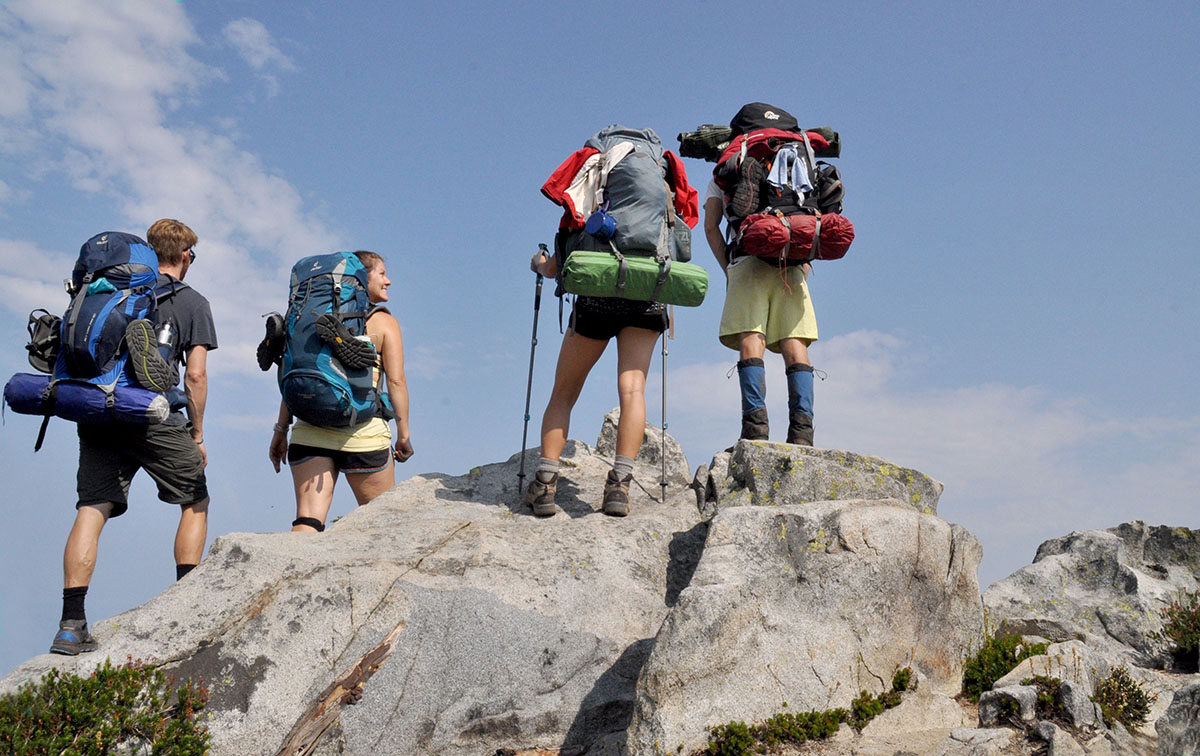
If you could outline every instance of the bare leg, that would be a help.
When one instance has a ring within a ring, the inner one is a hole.
[[[388,465],[385,469],[369,473],[346,473],[345,477],[355,496],[359,506],[365,505],[381,494],[391,489],[394,484],[394,463],[389,449]]]
[[[781,352],[786,366],[790,366],[796,364],[811,364],[808,352],[808,347],[811,343],[810,339],[789,338],[781,340],[780,345]]]
[[[578,398],[588,374],[603,353],[608,342],[581,336],[569,330],[564,338],[557,362],[554,387],[544,414],[541,432],[541,455],[550,459],[559,459],[567,439],[571,411]]]
[[[756,332],[747,332],[738,334],[740,350],[740,360],[753,359],[762,359],[764,355],[766,346],[764,334]]]
[[[309,517],[324,523],[332,502],[333,492],[338,473],[332,460],[326,457],[314,457],[297,464],[291,465],[297,503],[297,518]],[[292,526],[292,532],[317,532],[313,527],[301,524]]]
[[[206,497],[203,501],[181,507],[181,514],[174,545],[174,556],[177,565],[194,565],[199,563],[202,557],[207,533],[207,512],[210,499]]]
[[[617,431],[616,455],[636,458],[644,437],[646,415],[644,394],[646,379],[653,353],[660,334],[656,331],[632,327],[628,327],[621,330],[617,337],[618,355],[618,390],[621,413]]]
[[[85,587],[89,585],[97,559],[99,536],[108,518],[104,511],[92,506],[78,507],[76,518],[66,543],[63,556],[64,588]]]

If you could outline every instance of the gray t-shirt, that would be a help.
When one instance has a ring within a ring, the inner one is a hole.
[[[185,363],[187,354],[194,346],[204,346],[209,351],[217,349],[217,336],[209,302],[193,288],[169,275],[160,274],[156,287],[159,292],[167,292],[158,302],[155,319],[156,331],[161,331],[162,325],[169,322],[173,339],[173,346],[169,360],[175,370],[175,385],[179,385],[180,377],[179,366]],[[170,425],[182,425],[187,421],[182,411],[176,411],[164,423]]]

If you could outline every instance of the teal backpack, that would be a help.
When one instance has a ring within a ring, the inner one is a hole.
[[[289,303],[284,322],[286,341],[278,375],[279,385],[284,402],[293,415],[314,425],[326,427],[346,427],[360,424],[379,414],[390,417],[390,402],[375,382],[374,365],[351,366],[338,359],[327,329],[324,338],[320,330],[332,319],[340,323],[352,338],[366,340],[366,319],[373,312],[368,297],[368,272],[357,256],[348,251],[302,258],[293,266],[289,291]]]

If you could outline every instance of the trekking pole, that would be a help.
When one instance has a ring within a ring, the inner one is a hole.
[[[660,488],[661,499],[665,502],[667,485],[666,476],[666,433],[667,429],[666,412],[666,360],[668,352],[667,345],[668,334],[673,332],[673,306],[669,308],[668,317],[669,330],[663,333],[661,355],[662,353],[662,389],[661,412],[661,469]]]
[[[527,440],[528,423],[530,419],[530,404],[535,352],[537,344],[537,331],[543,280],[543,275],[539,272],[536,276],[533,325],[525,406],[521,456],[518,477],[518,494],[523,492],[525,473],[525,455]],[[538,245],[539,253],[548,256],[549,252],[546,244],[542,243]]]

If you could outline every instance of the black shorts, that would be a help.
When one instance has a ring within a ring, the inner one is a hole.
[[[77,507],[113,504],[110,517],[118,517],[126,511],[130,486],[133,477],[139,469],[144,469],[157,485],[159,499],[168,503],[186,506],[198,503],[208,498],[203,457],[191,436],[190,425],[140,425],[124,423],[84,424],[78,424],[79,447],[79,466],[77,474]]]
[[[313,458],[322,457],[332,460],[336,470],[348,474],[361,474],[377,472],[387,468],[392,454],[391,448],[365,452],[348,452],[298,444],[289,444],[287,459],[289,465],[299,464]]]
[[[668,319],[666,307],[660,303],[643,302],[622,299],[580,296],[576,300],[570,319],[570,326],[577,334],[589,338],[606,341],[614,337],[625,327],[635,327],[661,333],[667,329]]]

